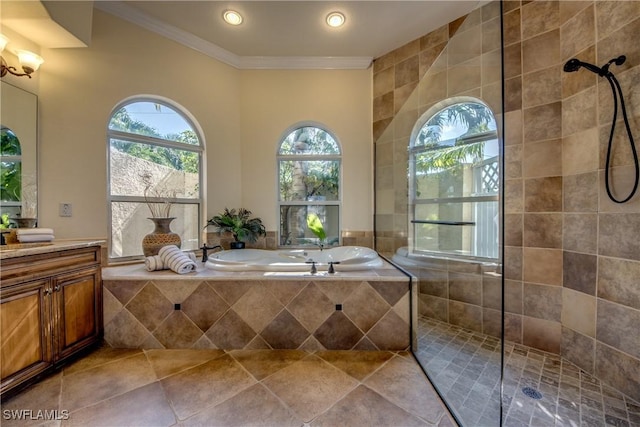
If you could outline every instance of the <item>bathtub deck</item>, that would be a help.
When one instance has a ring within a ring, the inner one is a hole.
[[[142,264],[103,268],[105,341],[114,348],[130,348],[269,349],[336,350],[381,350],[402,351],[410,348],[410,278],[389,264],[375,270],[340,272],[330,275],[321,267],[318,274],[286,272],[221,272],[208,269],[199,261],[197,272],[181,275],[168,271],[147,272]]]

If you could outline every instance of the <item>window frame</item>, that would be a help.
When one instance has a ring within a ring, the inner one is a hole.
[[[278,222],[276,239],[278,248],[313,248],[318,246],[312,244],[284,245],[281,244],[282,223],[281,210],[283,206],[337,206],[338,212],[338,222],[337,226],[338,232],[338,246],[342,246],[342,200],[343,184],[342,145],[336,135],[324,125],[318,122],[304,121],[293,125],[286,129],[282,134],[277,145],[276,154],[276,195],[277,199],[276,210],[276,215]],[[281,195],[281,184],[280,180],[281,166],[282,162],[287,161],[336,161],[338,164],[338,175],[339,179],[337,200],[314,201],[290,200],[282,200]],[[331,136],[336,145],[338,150],[338,154],[307,154],[303,155],[289,154],[281,154],[283,144],[288,136],[293,132],[299,129],[309,127],[317,128]]]
[[[422,223],[420,219],[416,219],[416,210],[418,206],[433,204],[441,205],[489,202],[497,202],[498,215],[502,215],[500,204],[500,189],[494,194],[464,196],[445,198],[447,197],[429,197],[419,198],[416,194],[417,183],[416,160],[417,155],[431,151],[435,151],[443,147],[436,148],[416,144],[419,135],[426,124],[441,111],[458,104],[473,103],[484,106],[492,115],[497,130],[472,135],[462,139],[469,143],[486,142],[497,140],[499,153],[496,161],[498,165],[498,183],[500,183],[502,174],[500,158],[502,152],[495,114],[491,108],[480,99],[462,96],[450,98],[434,105],[422,114],[414,126],[410,138],[408,149],[409,207],[408,211],[409,239],[409,250],[413,253],[431,256],[443,256],[448,258],[494,262],[499,261],[500,257],[499,249],[495,257],[489,257],[466,254],[458,254],[444,250],[416,249],[417,226]],[[453,226],[451,225],[437,225],[441,226]],[[464,227],[465,225],[455,225]]]
[[[111,190],[111,142],[115,140],[194,152],[198,153],[198,167],[199,173],[197,198],[173,198],[173,205],[196,205],[198,214],[197,225],[198,230],[202,229],[203,218],[206,218],[205,211],[204,184],[206,180],[206,165],[204,153],[205,149],[203,133],[197,122],[185,108],[170,99],[148,95],[141,95],[127,98],[116,105],[110,113],[106,124],[107,174],[107,207],[108,229],[108,259],[112,262],[123,262],[131,260],[143,259],[145,255],[122,256],[116,257],[112,256],[113,232],[112,203],[134,203],[161,202],[162,198],[138,196],[131,196],[113,195]],[[116,113],[122,108],[132,104],[145,102],[159,104],[170,109],[181,117],[190,127],[198,139],[198,144],[190,144],[168,140],[151,136],[110,129],[110,123]],[[202,233],[197,233],[198,247],[202,244]]]

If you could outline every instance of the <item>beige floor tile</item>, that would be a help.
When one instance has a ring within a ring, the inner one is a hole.
[[[307,352],[300,350],[235,350],[230,352],[230,355],[258,380],[261,380],[278,371],[308,356]]]
[[[347,351],[322,351],[315,354],[360,381],[366,378],[394,356],[393,352],[369,351]]]
[[[196,350],[168,349],[166,350],[147,350],[145,353],[158,379],[160,379],[179,372],[196,366],[226,354],[223,350]]]
[[[263,384],[293,409],[296,414],[307,423],[325,411],[359,384],[356,380],[314,355],[310,356],[279,371],[264,380]]]

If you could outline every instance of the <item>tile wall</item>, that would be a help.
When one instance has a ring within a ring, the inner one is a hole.
[[[624,205],[609,202],[604,189],[604,167],[613,107],[611,91],[607,81],[583,69],[573,73],[562,72],[562,65],[573,56],[598,66],[622,54],[628,56],[625,65],[612,67],[624,91],[632,131],[637,142],[640,138],[640,1],[503,1],[504,34],[505,248],[505,333],[508,340],[562,355],[575,364],[637,400],[640,396],[640,336],[637,332],[640,318],[640,194]],[[461,26],[459,20],[378,59],[374,66],[374,133],[376,145],[376,243],[379,250],[391,252],[407,243],[406,196],[406,129],[399,141],[401,126],[412,126],[423,107],[411,115],[404,112],[418,90],[406,97],[402,79],[383,78],[381,73],[392,65],[395,74],[405,51],[415,45],[420,46],[419,63],[429,71],[419,68],[420,81],[412,83],[416,88],[428,80],[421,100],[433,95],[433,103],[452,94],[443,92],[459,74],[468,85],[484,80],[460,69],[439,80],[435,79],[441,58],[427,60],[437,52],[453,49],[451,29],[460,31],[489,16],[493,3],[468,16]],[[629,147],[620,113],[614,143],[612,178],[619,198],[623,198],[632,186],[634,174]],[[468,38],[467,49],[477,49],[478,39]]]
[[[204,280],[165,278],[115,280],[104,278],[104,329],[105,341],[114,348],[135,348],[263,349],[346,350],[408,350],[410,342],[409,278],[396,271],[394,276],[379,280],[368,280],[364,277],[352,279],[327,279],[271,280],[231,279]]]

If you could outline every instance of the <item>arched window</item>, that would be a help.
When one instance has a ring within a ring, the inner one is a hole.
[[[110,220],[110,258],[114,259],[139,256],[143,254],[141,244],[143,237],[154,229],[149,217],[175,217],[170,229],[181,236],[183,251],[199,248],[203,178],[202,163],[203,143],[194,123],[180,108],[165,100],[146,98],[129,99],[115,108],[108,125],[108,200]]]
[[[499,193],[500,178],[499,159],[499,144],[494,116],[490,109],[480,101],[472,98],[454,98],[438,104],[424,114],[414,128],[409,149],[411,247],[415,252],[444,253],[448,255],[494,259],[498,257]]]
[[[341,162],[341,150],[336,138],[327,130],[314,125],[297,126],[286,132],[279,145],[277,158],[278,172],[278,201],[280,218],[279,229],[279,246],[327,246],[340,244]],[[308,222],[316,217],[320,222],[314,221],[310,228]],[[317,227],[318,223],[322,225],[322,233]]]

